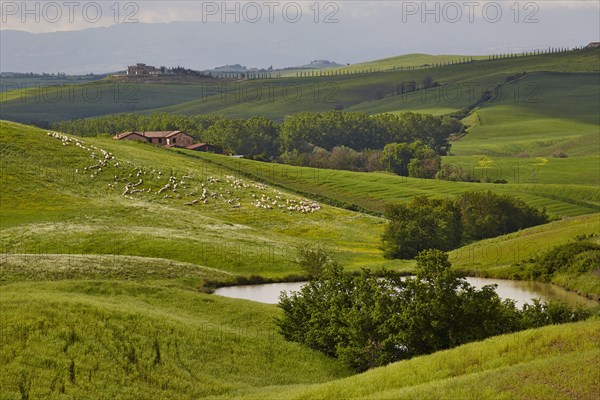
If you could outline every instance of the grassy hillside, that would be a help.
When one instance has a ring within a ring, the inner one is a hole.
[[[597,150],[600,146],[600,138],[598,134],[600,101],[598,90],[600,83],[600,74],[534,73],[502,87],[503,92],[501,97],[488,103],[483,104],[477,113],[478,120],[469,130],[466,136],[453,144],[453,152],[459,155],[482,154],[497,155],[516,155],[520,153],[535,155],[549,155],[556,151],[562,151],[570,156],[597,155]]]
[[[81,84],[88,83],[102,79],[104,75],[80,75],[78,76],[52,77],[48,76],[44,77],[36,76],[38,77],[0,77],[0,92],[7,92],[15,90],[36,87],[42,87],[50,85]],[[0,95],[0,99],[4,100],[4,94]]]
[[[561,184],[572,185],[596,186],[600,185],[600,155],[559,158],[543,156],[539,157],[532,155],[528,157],[498,157],[479,154],[470,156],[453,156],[443,157],[443,163],[461,167],[468,172],[476,179],[488,178],[493,179],[504,179],[511,183]]]
[[[107,79],[95,82],[79,84],[64,83],[58,84],[42,84],[38,87],[4,92],[0,95],[1,113],[0,118],[18,122],[29,123],[51,122],[125,112],[135,112],[177,104],[204,97],[205,84],[181,84],[165,83],[161,84],[120,82]]]
[[[290,262],[295,255],[294,246],[306,242],[319,243],[327,247],[341,261],[355,269],[365,264],[386,264],[379,249],[379,239],[385,220],[318,204],[291,193],[261,184],[201,160],[145,144],[98,138],[66,142],[47,135],[46,131],[6,122],[0,122],[0,134],[3,167],[1,173],[2,213],[0,239],[3,253],[20,254],[108,254],[170,259],[177,262],[206,266],[244,275],[257,274],[281,277],[301,272]],[[104,158],[102,150],[113,153],[105,166],[97,167]]]
[[[282,119],[287,115],[303,111],[325,111],[341,105],[346,109],[371,112],[419,110],[425,112],[446,112],[458,110],[478,99],[486,85],[494,86],[503,83],[508,76],[524,72],[545,71],[578,73],[597,72],[598,50],[586,50],[561,54],[553,54],[491,61],[483,60],[467,64],[453,65],[420,70],[396,71],[380,73],[300,78],[291,77],[259,81],[243,82],[238,86],[229,86],[227,95],[214,96],[156,110],[184,114],[222,113],[234,117],[246,117],[257,114],[276,119]],[[445,96],[440,100],[430,94],[423,100],[420,91],[409,96],[397,95],[397,88],[400,83],[414,81],[421,82],[428,75],[442,85],[456,85],[474,88],[461,94],[455,99],[451,96]],[[394,107],[379,107],[380,102],[394,102]]]
[[[252,302],[233,300],[212,295],[154,285],[105,280],[89,281],[78,281],[38,283],[18,283],[1,286],[0,311],[3,333],[0,337],[0,358],[2,365],[0,384],[3,399],[55,399],[67,397],[81,399],[113,398],[130,399],[187,399],[223,394],[227,396],[234,391],[271,385],[304,384],[326,381],[349,375],[348,371],[332,360],[319,353],[285,341],[276,334],[273,319],[277,312],[276,307]]]
[[[242,392],[235,398],[244,399],[329,399],[333,398],[356,399],[571,399],[593,399],[600,389],[600,323],[597,319],[592,321],[547,327],[491,338],[483,341],[389,365],[347,378],[316,385],[299,385],[287,387],[276,387]]]
[[[600,320],[550,327],[494,338],[355,375],[330,358],[295,343],[286,342],[276,333],[274,319],[280,312],[275,306],[207,294],[207,281],[229,281],[241,274],[280,278],[301,272],[291,262],[295,245],[306,242],[323,244],[348,269],[381,266],[410,270],[412,262],[384,261],[378,246],[385,220],[304,199],[303,195],[356,204],[377,212],[386,201],[405,201],[417,194],[452,196],[464,190],[486,188],[516,195],[537,206],[547,206],[551,214],[577,216],[486,241],[451,254],[457,267],[496,275],[512,273],[508,265],[516,255],[528,256],[544,246],[565,241],[574,235],[597,231],[598,214],[590,215],[600,204],[598,189],[588,177],[576,178],[573,171],[588,161],[568,157],[560,162],[573,162],[570,173],[553,166],[546,169],[548,181],[573,179],[571,185],[545,183],[475,184],[414,180],[383,173],[369,174],[291,167],[181,150],[167,150],[142,143],[122,142],[107,138],[74,138],[0,120],[0,247],[0,364],[0,392],[5,399],[111,398],[128,399],[248,398],[273,399],[298,398],[491,398],[589,398],[598,391],[600,359]],[[475,246],[502,248],[501,259]],[[473,260],[460,251],[480,255]]]
[[[489,61],[485,59],[471,63],[416,70],[305,78],[287,77],[239,82],[227,82],[221,85],[134,84],[130,86],[118,82],[104,81],[84,96],[81,92],[81,87],[75,87],[74,94],[71,98],[65,94],[56,101],[53,90],[36,100],[36,96],[28,96],[24,102],[9,92],[5,94],[1,118],[18,121],[52,121],[130,111],[141,112],[164,111],[173,113],[194,114],[220,113],[235,117],[248,117],[254,115],[262,115],[278,120],[300,111],[325,111],[341,105],[348,110],[360,110],[374,113],[388,111],[419,110],[424,112],[445,113],[458,110],[478,99],[484,86],[502,84],[507,77],[518,73],[539,71],[581,73],[598,72],[598,49],[564,53],[514,58]],[[407,96],[397,95],[398,85],[412,81],[422,82],[427,75],[446,87],[466,85],[475,89],[450,98],[437,98],[429,93],[422,99],[423,94],[419,92]],[[99,100],[94,100],[97,92],[103,93]],[[125,103],[124,98],[135,100]],[[115,93],[120,94],[115,101]]]
[[[443,55],[433,55],[416,53],[409,54],[353,64],[349,65],[323,69],[313,71],[316,73],[330,73],[335,70],[338,73],[343,73],[379,72],[398,69],[419,68],[425,66],[429,67],[439,63],[441,64],[455,62],[465,59],[481,60],[488,59],[488,56]],[[311,73],[311,70],[286,70],[281,72],[281,76],[295,77],[298,72],[303,73]]]
[[[571,168],[570,185],[560,185],[541,183],[531,183],[531,179],[534,174],[530,165],[513,166],[505,170],[492,164],[486,171],[479,171],[495,179],[506,179],[509,184],[494,184],[438,181],[403,177],[388,173],[365,173],[337,170],[330,170],[265,163],[210,154],[183,151],[195,159],[208,160],[227,171],[232,171],[311,196],[320,196],[334,202],[344,203],[348,206],[353,205],[374,212],[383,212],[386,202],[398,202],[407,201],[417,195],[452,196],[468,190],[492,190],[499,193],[514,195],[539,208],[545,207],[552,216],[569,216],[585,214],[598,211],[600,203],[600,192],[597,186],[584,184],[593,182],[587,174],[579,181],[578,176],[582,175],[575,167]],[[545,182],[552,182],[552,175],[558,168],[547,169],[540,167],[545,173],[538,172],[538,176],[544,176]],[[574,159],[565,159],[562,165],[567,165],[567,161],[580,163]],[[566,171],[560,169],[562,176],[564,180]],[[551,159],[546,164],[552,164],[557,160]]]
[[[556,246],[570,242],[577,236],[589,235],[600,232],[600,213],[568,218],[494,238],[480,241],[450,252],[450,257],[455,268],[465,270],[471,275],[511,279],[528,279],[519,265],[535,256],[540,256]],[[600,300],[600,277],[597,270],[577,275],[563,274],[557,274],[552,277],[551,283],[593,299]]]
[[[452,196],[467,190],[492,190],[517,196],[537,207],[546,207],[552,216],[572,216],[597,212],[600,195],[596,186],[513,183],[504,185],[448,182],[405,178],[385,173],[360,173],[285,166],[196,152],[177,150],[168,151],[145,144],[121,142],[106,138],[86,138],[80,146],[47,135],[45,131],[12,123],[2,122],[2,214],[0,240],[4,254],[107,254],[157,258],[221,269],[236,274],[282,277],[300,272],[291,262],[295,253],[294,246],[303,242],[320,243],[328,247],[337,259],[351,268],[382,265],[401,269],[408,262],[384,260],[379,247],[385,220],[304,200],[303,195],[336,204],[355,205],[374,212],[382,212],[386,202],[408,200],[416,195]],[[89,168],[99,162],[102,149],[114,156],[101,171]],[[173,177],[179,186],[176,190],[168,177]],[[300,212],[313,208],[313,212]]]
[[[436,64],[441,64],[461,61],[462,59],[487,60],[489,56],[444,55],[434,55],[418,53],[413,54],[408,54],[371,61],[354,64],[348,66],[335,68],[336,70],[351,71],[361,71],[371,69],[375,71],[382,71],[395,69],[428,66],[432,66]]]
[[[576,236],[592,234],[600,230],[600,214],[595,214],[572,217],[542,225],[525,229],[520,231],[490,239],[483,240],[450,252],[450,257],[454,266],[458,268],[466,268],[478,273],[503,278],[511,278],[515,270],[511,265],[527,259],[536,254],[546,251],[559,244],[565,243]]]

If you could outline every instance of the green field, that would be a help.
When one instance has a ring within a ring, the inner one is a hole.
[[[553,54],[491,61],[483,60],[471,63],[416,70],[366,74],[297,78],[293,77],[241,83],[239,87],[229,85],[229,94],[213,96],[155,110],[176,113],[190,114],[221,113],[233,117],[247,117],[253,115],[262,115],[278,120],[300,111],[326,111],[342,105],[347,111],[365,111],[370,113],[418,110],[424,112],[445,113],[461,109],[478,99],[487,85],[491,87],[504,83],[507,77],[518,73],[539,71],[581,73],[597,72],[597,49],[561,54]],[[413,81],[420,82],[428,75],[445,87],[461,89],[458,95],[452,91],[438,96],[431,92],[424,94],[419,91],[408,95],[397,95],[398,84]]]
[[[569,156],[597,155],[597,151],[600,146],[600,138],[598,134],[600,101],[598,94],[600,74],[533,73],[514,83],[503,86],[504,93],[499,99],[483,105],[477,112],[479,121],[470,128],[467,135],[461,140],[454,143],[453,152],[459,155],[484,154],[499,156],[524,154],[547,156],[556,151],[562,151]]]
[[[282,277],[301,272],[290,262],[295,254],[294,246],[306,242],[319,243],[329,248],[341,260],[357,269],[365,263],[386,264],[379,249],[379,237],[385,223],[383,219],[326,206],[314,212],[303,213],[287,207],[299,207],[303,197],[260,184],[201,160],[145,144],[120,142],[112,139],[90,138],[83,141],[88,150],[76,146],[74,141],[65,146],[59,139],[48,136],[45,131],[3,121],[0,126],[2,150],[2,216],[0,237],[3,253],[20,254],[104,254],[162,258],[220,269],[238,274]],[[84,169],[98,162],[91,154],[101,155],[100,148],[109,151],[116,157],[101,171]],[[139,170],[144,183],[130,190],[145,190],[123,197],[125,184],[139,182],[137,174]],[[174,192],[170,189],[158,195],[157,191],[167,184],[170,176],[177,177],[180,188]],[[185,204],[202,198],[203,184],[207,191],[207,203]],[[271,199],[263,202],[272,208],[255,207],[262,197]],[[213,183],[209,178],[220,180]]]
[[[334,359],[296,343],[286,342],[276,331],[275,318],[281,314],[277,306],[210,295],[214,285],[305,278],[294,260],[297,245],[320,244],[347,270],[384,267],[407,273],[414,271],[413,260],[384,260],[380,247],[385,203],[409,201],[418,195],[452,197],[469,190],[487,190],[518,197],[533,207],[546,208],[552,222],[472,244],[449,252],[454,267],[471,275],[522,280],[521,263],[580,236],[600,232],[600,164],[598,130],[598,49],[566,53],[488,61],[417,70],[311,78],[285,78],[245,83],[297,83],[307,95],[294,102],[282,99],[235,102],[199,84],[139,83],[139,101],[127,105],[108,96],[93,104],[77,96],[55,102],[37,101],[33,91],[4,93],[1,119],[44,122],[130,111],[148,113],[154,110],[191,114],[220,113],[240,117],[262,114],[279,120],[294,112],[331,110],[335,105],[371,113],[419,110],[442,115],[468,106],[474,99],[436,99],[434,90],[470,82],[499,85],[504,95],[478,106],[466,120],[470,127],[465,135],[453,142],[452,155],[443,157],[444,164],[460,165],[477,178],[508,181],[501,184],[414,179],[383,172],[365,173],[289,166],[100,137],[79,138],[0,120],[0,397],[4,399],[360,399],[593,399],[600,390],[600,317],[501,336],[355,374]],[[600,277],[594,271],[577,276],[555,275],[551,283],[600,300]],[[396,84],[428,75],[443,84],[438,89],[406,96],[394,96]],[[379,69],[428,63],[432,56],[412,55],[353,66]],[[98,83],[104,95],[124,82],[105,80]],[[334,86],[336,99],[314,98],[315,88],[330,97]],[[507,76],[526,71],[526,75],[507,83]],[[567,158],[551,157],[560,150]]]
[[[495,188],[547,206],[553,215],[581,215],[479,243],[450,254],[457,267],[480,275],[509,276],[515,254],[526,257],[541,249],[530,243],[561,244],[576,235],[596,232],[599,214],[586,215],[598,205],[598,189],[585,177],[569,186],[548,183],[476,184],[412,180],[382,173],[372,174],[290,167],[201,153],[157,148],[150,145],[103,138],[76,139],[9,122],[0,122],[2,220],[0,270],[0,318],[3,322],[0,340],[2,398],[101,398],[143,399],[212,398],[308,399],[317,398],[491,398],[587,398],[598,389],[598,320],[543,328],[490,339],[355,375],[336,361],[296,343],[286,342],[276,331],[274,319],[280,312],[275,306],[208,295],[207,282],[231,282],[238,275],[256,274],[277,279],[301,273],[291,261],[295,244],[307,242],[324,244],[346,268],[385,266],[410,271],[413,262],[384,260],[378,247],[384,219],[328,206],[306,214],[286,208],[319,189],[323,198],[357,202],[373,206],[391,200],[405,201],[416,194],[453,195],[472,188]],[[561,168],[549,168],[546,178],[570,179]],[[203,188],[208,189],[207,204],[185,205],[199,197]],[[252,205],[265,196],[271,197],[271,209]],[[180,186],[158,193],[171,178]],[[501,247],[501,259],[482,248]],[[273,204],[273,199],[287,203],[284,210]],[[568,157],[563,162],[591,162]],[[496,160],[500,166],[512,160]],[[595,276],[581,278],[594,283]],[[123,196],[124,186],[133,185]]]
[[[0,300],[0,315],[3,333],[0,337],[0,358],[3,367],[0,376],[2,399],[76,398],[81,399],[113,398],[136,399],[188,399],[231,393],[237,390],[275,385],[306,384],[328,381],[349,375],[348,371],[332,360],[319,353],[285,341],[275,331],[273,318],[276,314],[276,307],[157,285],[124,282],[122,277],[117,280],[76,281],[2,285]]]
[[[415,110],[441,114],[458,110],[472,103],[479,98],[485,86],[503,84],[506,78],[517,73],[542,71],[547,72],[562,72],[574,74],[598,72],[597,60],[598,50],[592,50],[495,60],[490,61],[486,59],[468,63],[417,70],[384,72],[380,73],[299,78],[289,77],[237,82],[230,81],[215,85],[158,83],[138,83],[130,84],[109,80],[103,81],[89,93],[83,94],[78,86],[71,98],[65,89],[62,96],[58,96],[51,90],[47,93],[29,94],[23,102],[20,94],[6,92],[2,106],[2,118],[17,121],[53,121],[110,114],[120,112],[145,112],[161,111],[194,115],[198,114],[217,113],[235,117],[248,117],[254,115],[262,115],[278,120],[300,111],[325,111],[341,106],[348,110],[364,111],[372,113]],[[413,81],[420,82],[429,75],[442,86],[429,93],[418,92],[406,95],[397,95],[398,84]],[[403,56],[404,62],[420,64],[429,56],[411,55]],[[561,79],[557,77],[547,84],[550,91],[555,83],[560,86]],[[97,92],[103,94],[98,101],[94,100]],[[528,98],[529,92],[524,92],[521,96]],[[599,83],[595,80],[590,90]],[[457,97],[456,88],[462,89]],[[544,92],[544,88],[540,88],[540,97]],[[374,63],[386,64],[385,60]],[[452,89],[447,93],[438,91]],[[436,96],[436,91],[443,94]],[[585,99],[578,100],[584,104]]]
[[[295,77],[299,73],[305,73],[309,74],[314,73],[331,74],[331,72],[342,74],[352,73],[375,72],[380,72],[414,68],[430,67],[436,64],[440,64],[458,62],[466,59],[481,60],[487,60],[488,56],[445,55],[414,54],[407,54],[378,60],[364,62],[343,66],[322,69],[308,70],[296,69],[277,71],[284,77]]]
[[[82,75],[78,76],[52,77],[51,76],[43,77],[0,77],[0,92],[5,92],[35,87],[42,87],[50,85],[83,84],[88,83],[102,79],[103,75]],[[4,100],[4,95],[0,95],[0,98]]]
[[[402,177],[389,173],[366,173],[336,170],[329,170],[258,162],[203,153],[175,150],[196,159],[207,160],[226,171],[232,171],[307,195],[320,197],[334,204],[344,204],[349,207],[354,205],[371,212],[382,213],[387,202],[406,202],[416,195],[451,196],[470,190],[492,190],[499,193],[514,195],[539,208],[545,207],[552,216],[571,216],[597,212],[600,204],[600,193],[595,180],[588,175],[581,174],[577,167],[586,164],[578,159],[561,159],[562,165],[574,164],[569,173],[564,169],[540,167],[539,171],[528,164],[512,165],[510,161],[499,162],[496,168],[493,163],[486,168],[481,167],[477,169],[481,175],[508,180],[508,184],[453,182]],[[544,176],[544,182],[552,182],[554,173],[558,174],[561,181],[569,181],[570,185],[560,185],[548,183],[532,183],[534,177]],[[597,176],[592,168],[597,157],[587,159],[587,165],[592,167],[591,176]],[[557,160],[551,159],[546,163],[551,165]],[[444,160],[454,162],[454,157],[449,157]],[[459,162],[468,159],[459,157]]]
[[[67,83],[53,84],[43,84],[39,86],[20,90],[13,90],[0,94],[1,118],[24,123],[45,123],[78,118],[84,118],[102,115],[125,112],[137,112],[158,107],[162,107],[189,101],[193,99],[203,98],[205,85],[200,83],[194,84],[173,84],[129,83],[105,79],[96,82],[77,84]]]
[[[579,398],[592,400],[600,388],[599,380],[600,374],[596,367],[600,362],[599,334],[600,322],[594,321],[529,330],[514,334],[494,337],[481,342],[471,344],[379,368],[351,377],[321,384],[257,389],[235,397],[242,399],[329,399],[333,398],[356,399],[565,399]]]

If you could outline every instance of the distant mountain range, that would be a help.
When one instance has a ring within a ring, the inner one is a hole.
[[[209,70],[221,65],[234,66],[241,61],[258,69],[267,69],[272,65],[276,69],[297,65],[305,65],[306,57],[334,49],[335,36],[319,38],[321,50],[312,48],[317,39],[304,34],[303,40],[295,44],[294,31],[299,28],[293,26],[285,30],[290,33],[290,38],[275,34],[273,26],[265,24],[258,24],[250,30],[237,24],[174,22],[166,24],[123,24],[82,30],[46,33],[32,33],[14,30],[2,30],[0,36],[2,55],[0,59],[0,71],[29,72],[63,72],[69,74],[105,73],[124,70],[126,66],[141,62],[151,65],[172,67],[181,66],[197,70]],[[243,66],[239,65],[231,71],[243,71]],[[321,68],[310,63],[306,66]],[[334,63],[328,66],[339,65]]]
[[[470,23],[424,23],[416,16],[406,23],[401,23],[401,6],[391,2],[385,7],[364,6],[359,12],[353,12],[359,2],[343,2],[344,6],[340,8],[339,23],[314,23],[313,18],[303,18],[299,23],[288,23],[278,19],[272,23],[264,19],[257,23],[185,22],[155,23],[123,23],[105,27],[92,27],[83,30],[34,33],[17,30],[0,29],[0,71],[65,73],[70,74],[98,74],[124,70],[126,66],[141,62],[151,65],[171,67],[181,66],[196,70],[208,70],[216,67],[239,64],[264,70],[272,66],[274,70],[295,66],[310,68],[324,68],[310,63],[306,64],[308,60],[335,60],[342,63],[357,63],[410,53],[479,55],[484,54],[500,54],[552,47],[575,47],[598,36],[597,13],[591,12],[582,14],[580,10],[569,8],[548,8],[538,24],[516,24],[509,12],[497,24],[478,19],[475,25]],[[566,28],[565,20],[577,21],[577,29]]]

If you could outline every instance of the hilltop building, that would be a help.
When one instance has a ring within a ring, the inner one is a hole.
[[[159,75],[165,73],[165,67],[155,68],[157,67],[147,65],[143,63],[137,63],[136,65],[127,67],[127,75]]]

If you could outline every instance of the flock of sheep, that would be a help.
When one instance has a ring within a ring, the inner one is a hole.
[[[321,210],[321,206],[316,202],[308,199],[292,198],[279,191],[261,183],[254,183],[246,182],[232,175],[227,175],[222,179],[212,176],[196,178],[190,175],[183,175],[180,179],[176,176],[166,176],[159,170],[140,167],[129,161],[121,162],[117,161],[112,153],[92,145],[87,146],[81,141],[56,132],[47,132],[48,136],[61,140],[64,147],[72,144],[88,152],[93,160],[94,164],[74,171],[78,174],[95,179],[102,172],[114,171],[114,178],[107,186],[112,190],[120,190],[119,186],[123,188],[121,195],[129,199],[134,199],[133,195],[140,194],[159,195],[164,199],[180,199],[187,200],[182,204],[189,206],[212,203],[216,205],[222,205],[231,208],[241,208],[246,205],[265,210],[280,210],[284,212],[312,213]]]

